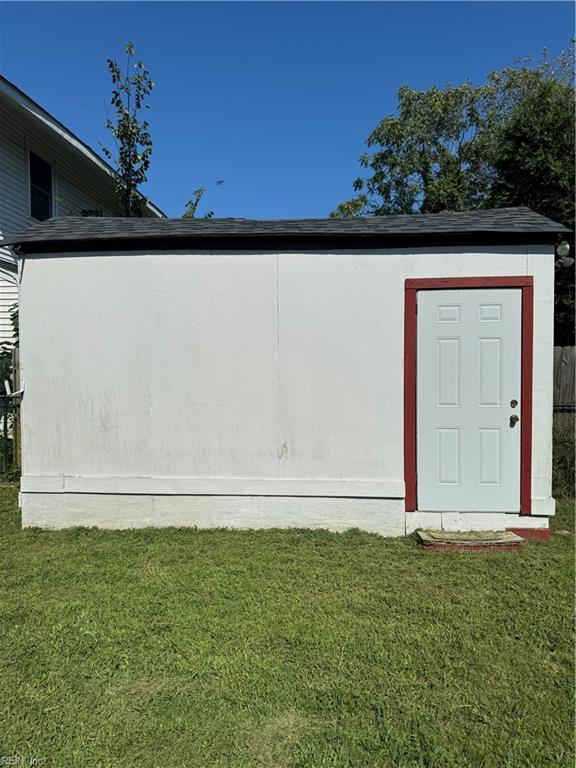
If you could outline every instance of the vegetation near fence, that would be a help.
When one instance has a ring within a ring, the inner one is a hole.
[[[575,409],[576,347],[554,347],[554,395],[553,460],[553,495],[557,498],[573,498],[575,491]]]
[[[19,389],[19,368],[18,347],[5,347],[0,352],[0,481],[10,481],[17,480],[20,475],[20,435],[19,412],[19,397],[11,397],[4,382],[8,382],[12,393]]]
[[[2,392],[0,395],[0,480],[7,481],[17,480],[20,475],[20,457],[18,435],[19,431],[19,427],[17,415],[17,407],[13,399]]]
[[[574,498],[575,491],[575,413],[554,413],[553,442],[553,497],[558,498]]]

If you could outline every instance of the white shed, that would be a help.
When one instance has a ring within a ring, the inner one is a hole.
[[[76,526],[323,527],[336,530],[356,527],[386,535],[400,535],[420,527],[454,530],[546,529],[554,509],[551,481],[554,247],[565,228],[525,208],[458,213],[353,219],[261,221],[62,218],[41,223],[11,241],[19,251],[21,361],[23,386],[21,503],[23,526],[61,527]]]

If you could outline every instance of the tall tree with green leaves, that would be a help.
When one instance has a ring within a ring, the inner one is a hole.
[[[146,199],[139,190],[139,186],[146,181],[153,147],[148,121],[142,118],[143,109],[150,109],[145,101],[155,85],[142,61],[133,62],[136,51],[133,43],[129,42],[125,45],[126,60],[124,72],[116,60],[109,58],[107,62],[113,85],[111,103],[115,110],[114,119],[107,119],[106,125],[115,140],[117,151],[116,156],[108,149],[104,148],[104,153],[115,165],[117,180],[118,211],[121,216],[140,216]]]
[[[434,87],[424,91],[416,91],[404,85],[398,92],[398,115],[385,117],[366,140],[369,151],[360,156],[360,164],[370,175],[356,179],[353,186],[358,196],[341,204],[332,215],[339,216],[402,214],[448,210],[461,210],[478,206],[482,201],[482,194],[490,168],[478,137],[485,122],[483,105],[485,97],[483,89],[464,84],[460,86],[447,85],[444,89]]]
[[[513,109],[499,132],[494,161],[495,179],[488,198],[489,204],[501,206],[512,205],[525,205],[570,227],[574,227],[575,162],[574,111],[574,92],[570,85],[553,80],[541,82]]]
[[[534,66],[527,59],[518,66],[491,73],[483,84],[476,86],[467,83],[457,86],[448,84],[443,88],[433,87],[419,92],[404,85],[398,92],[397,115],[384,117],[367,139],[368,150],[360,158],[360,164],[368,172],[354,181],[355,197],[339,205],[332,216],[403,214],[474,209],[488,204],[499,173],[497,162],[501,148],[502,132],[519,105],[545,83],[563,84],[572,95],[574,90],[569,84],[571,53],[567,52],[553,61],[546,55]],[[541,134],[540,139],[549,142],[551,138]]]
[[[553,59],[545,53],[536,65],[526,59],[517,66],[491,73],[483,84],[476,86],[468,84],[416,91],[404,86],[398,93],[397,115],[385,117],[367,138],[368,151],[361,156],[360,163],[368,173],[354,182],[356,196],[338,206],[331,216],[351,216],[422,213],[524,205],[574,230],[575,165],[574,52],[570,49]],[[574,345],[574,271],[557,266],[556,285],[555,342],[564,345]],[[570,241],[574,255],[574,236]]]
[[[496,207],[527,205],[535,211],[563,224],[573,231],[569,238],[572,258],[574,256],[575,196],[575,136],[574,91],[571,84],[554,79],[547,79],[538,84],[510,113],[498,136],[497,149],[494,160],[495,180],[488,199],[489,205]],[[575,283],[573,267],[563,268],[561,262],[557,266],[555,277],[555,344],[562,346],[574,346]]]

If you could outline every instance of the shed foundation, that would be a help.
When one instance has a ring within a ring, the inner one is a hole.
[[[548,517],[498,513],[476,513],[404,512],[404,499],[312,497],[193,495],[98,494],[84,493],[37,493],[23,492],[21,496],[22,526],[58,529],[80,526],[119,529],[154,527],[185,527],[251,529],[276,528],[317,528],[339,531],[355,528],[389,537],[402,536],[423,528],[435,528],[448,531],[474,531],[518,529],[548,530]]]

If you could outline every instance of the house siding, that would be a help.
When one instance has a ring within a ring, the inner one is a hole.
[[[16,274],[8,270],[0,268],[0,344],[9,343],[13,340],[13,328],[10,315],[13,306],[18,303],[18,287]]]
[[[28,163],[27,156],[29,149],[35,152],[53,165],[53,178],[54,215],[80,215],[83,209],[101,209],[103,214],[111,216],[117,214],[114,179],[98,169],[87,159],[70,149],[64,140],[56,141],[54,133],[40,124],[22,109],[11,104],[6,99],[0,99],[0,231],[4,236],[24,230],[34,222],[29,213]]]
[[[28,216],[25,143],[23,134],[19,132],[17,123],[4,104],[0,101],[0,231],[2,235],[13,234],[26,228],[32,222]]]

